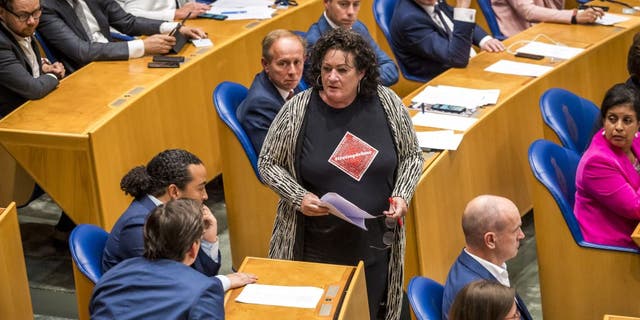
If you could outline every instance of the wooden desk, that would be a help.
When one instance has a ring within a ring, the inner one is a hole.
[[[220,154],[214,108],[210,97],[213,89],[220,81],[229,80],[249,85],[260,66],[260,42],[266,33],[277,28],[307,29],[323,10],[321,0],[300,0],[299,6],[280,11],[272,19],[260,21],[216,21],[208,19],[188,21],[190,25],[199,26],[206,30],[215,44],[212,48],[197,49],[189,45],[180,53],[190,59],[178,69],[148,69],[146,65],[150,57],[125,61],[98,62],[90,64],[62,81],[60,87],[43,99],[28,102],[0,121],[0,142],[18,162],[69,215],[77,223],[92,223],[109,230],[131,200],[119,188],[120,179],[132,167],[144,164],[157,153],[168,148],[184,148],[199,156],[206,165],[210,179],[221,172]]]
[[[613,315],[605,315],[603,319],[604,320],[640,320],[640,318],[634,317],[619,316]]]
[[[457,151],[445,151],[439,154],[431,165],[424,171],[411,204],[411,212],[415,214],[416,243],[407,245],[417,247],[417,253],[412,256],[408,254],[406,260],[407,269],[417,268],[419,274],[444,282],[449,269],[464,246],[464,239],[460,224],[462,212],[468,201],[480,194],[494,194],[504,196],[514,201],[523,214],[532,208],[531,192],[533,179],[527,160],[527,153],[530,143],[539,138],[553,137],[550,130],[544,128],[538,105],[539,98],[544,91],[552,87],[563,87],[597,103],[601,100],[606,90],[615,83],[622,82],[627,78],[626,55],[634,34],[640,29],[640,19],[634,18],[618,27],[549,24],[545,23],[539,24],[505,42],[507,46],[517,41],[533,39],[537,34],[544,34],[567,45],[586,49],[583,53],[568,61],[554,63],[547,58],[538,62],[532,60],[516,58],[506,52],[498,54],[481,53],[470,61],[466,69],[452,69],[431,81],[430,85],[450,85],[482,89],[499,88],[501,92],[498,104],[481,110],[478,122],[467,131]],[[556,66],[552,71],[539,78],[533,78],[484,72],[484,68],[501,59]],[[419,91],[404,99],[406,104]]]
[[[238,271],[256,274],[259,278],[258,283],[263,284],[287,286],[311,286],[325,288],[325,295],[329,286],[336,285],[340,287],[336,298],[332,298],[332,303],[328,303],[324,296],[320,301],[315,309],[307,309],[236,303],[235,299],[244,288],[232,289],[225,296],[225,318],[232,320],[257,319],[335,319],[333,315],[338,314],[337,319],[362,319],[362,315],[369,313],[363,262],[359,263],[357,267],[270,259],[247,257]],[[318,312],[325,301],[332,306],[331,316],[319,316]],[[341,302],[341,308],[337,308]]]
[[[5,319],[33,319],[33,313],[28,281],[27,276],[22,244],[15,203],[10,203],[6,209],[0,208],[0,257],[2,257],[2,266],[0,270],[0,318]]]

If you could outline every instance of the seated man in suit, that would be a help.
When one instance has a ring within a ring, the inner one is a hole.
[[[390,24],[390,29],[393,45],[397,51],[398,62],[414,75],[428,81],[452,67],[463,68],[467,66],[470,57],[475,55],[471,44],[479,46],[482,50],[490,52],[499,52],[504,50],[503,44],[490,36],[483,30],[475,24],[475,9],[469,9],[471,0],[459,0],[455,9],[451,8],[446,2],[436,2],[436,0],[398,0]]]
[[[462,216],[462,226],[465,237],[466,246],[461,253],[449,272],[444,290],[442,306],[443,319],[448,319],[449,310],[458,292],[471,281],[482,279],[496,281],[508,287],[510,284],[505,262],[517,255],[519,243],[525,236],[521,229],[521,220],[519,212],[515,204],[506,198],[489,195],[483,195],[475,198],[468,203]],[[531,317],[524,303],[516,293],[516,303],[522,319],[530,320]]]
[[[189,267],[195,260],[200,248],[201,235],[212,232],[202,219],[201,203],[188,199],[180,199],[171,201],[154,209],[144,225],[144,257],[137,257],[124,261],[105,273],[95,286],[90,303],[91,319],[224,319],[223,288],[218,279],[207,277]]]
[[[146,54],[161,54],[168,53],[175,43],[175,37],[166,34],[173,30],[179,23],[173,22],[167,22],[138,17],[127,13],[113,0],[42,0],[42,16],[38,30],[52,52],[64,65],[68,73],[74,72],[78,69],[93,61],[106,60],[123,60],[140,57]],[[135,40],[123,42],[113,42],[109,29],[111,26],[120,32],[133,36],[146,35],[152,35],[142,40]],[[203,38],[207,35],[200,29],[181,26],[179,32],[189,38]]]
[[[188,16],[190,20],[196,18],[201,14],[206,12],[210,9],[210,5],[193,1],[179,0],[117,0],[121,7],[127,12],[139,17],[169,21],[174,20],[182,20]]]
[[[40,57],[39,48],[33,36],[42,13],[39,0],[0,0],[0,80],[0,119],[30,99],[40,99],[56,88],[59,82],[65,75],[65,68],[60,62],[52,63]]]
[[[237,118],[251,140],[257,154],[259,154],[264,140],[272,121],[286,101],[301,90],[298,86],[301,79],[304,65],[305,51],[304,40],[297,35],[287,30],[278,29],[268,33],[262,41],[262,57],[261,62],[264,70],[256,75],[246,97],[238,107],[236,113]]]
[[[102,260],[102,271],[106,272],[126,259],[141,256],[144,250],[143,237],[143,228],[145,221],[149,215],[157,206],[172,200],[183,198],[197,200],[200,204],[208,198],[205,187],[206,181],[206,169],[199,158],[185,150],[177,149],[170,149],[157,154],[146,166],[138,166],[129,171],[121,180],[121,187],[126,193],[135,197],[131,204],[118,220],[112,229],[106,242]],[[217,226],[214,216],[209,213],[203,216],[207,222],[215,227],[216,231],[209,237],[205,236],[201,241],[200,248],[194,261],[191,265],[195,269],[208,276],[215,276],[219,278],[226,290],[255,282],[255,275],[233,273],[226,276],[217,275],[220,267],[220,253],[218,249]]]
[[[390,86],[394,84],[398,81],[398,71],[396,66],[392,59],[377,45],[370,35],[366,26],[357,18],[360,8],[361,0],[324,0],[325,11],[316,23],[312,24],[306,34],[307,48],[309,52],[320,37],[329,31],[336,28],[341,27],[354,30],[367,40],[376,54],[377,61],[379,66],[380,82],[385,86]]]
[[[570,24],[589,24],[593,23],[605,13],[600,8],[589,8],[585,10],[578,11],[578,9],[564,10],[565,0],[491,0],[491,5],[495,14],[500,30],[507,38],[522,31],[530,27],[535,23],[540,22],[549,22]]]

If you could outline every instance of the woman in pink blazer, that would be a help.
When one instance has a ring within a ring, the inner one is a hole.
[[[632,87],[624,84],[616,84],[606,94],[601,107],[601,113],[603,128],[596,133],[578,165],[576,176],[576,192],[574,210],[585,240],[592,243],[637,248],[630,236],[634,229],[640,221],[640,163],[638,159],[640,155],[640,138],[638,138],[640,107],[639,93]]]

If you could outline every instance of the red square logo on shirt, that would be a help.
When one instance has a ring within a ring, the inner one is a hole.
[[[360,180],[378,154],[378,150],[374,148],[361,139],[349,132],[346,133],[336,148],[328,161],[339,169],[358,181]]]

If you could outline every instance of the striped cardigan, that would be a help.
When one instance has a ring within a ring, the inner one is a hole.
[[[304,195],[308,192],[297,181],[294,162],[297,157],[295,153],[298,138],[313,89],[309,89],[297,95],[286,103],[274,120],[267,134],[259,159],[258,165],[263,181],[281,196],[278,206],[270,243],[269,258],[294,260],[294,244],[296,236],[297,214]],[[399,97],[389,88],[378,86],[377,92],[389,123],[398,158],[398,163],[392,195],[402,197],[408,204],[412,197],[422,169],[423,159],[411,120]],[[391,248],[387,289],[388,287],[386,320],[394,320],[399,318],[401,309],[405,245],[405,229],[397,226],[394,233],[394,242]]]

